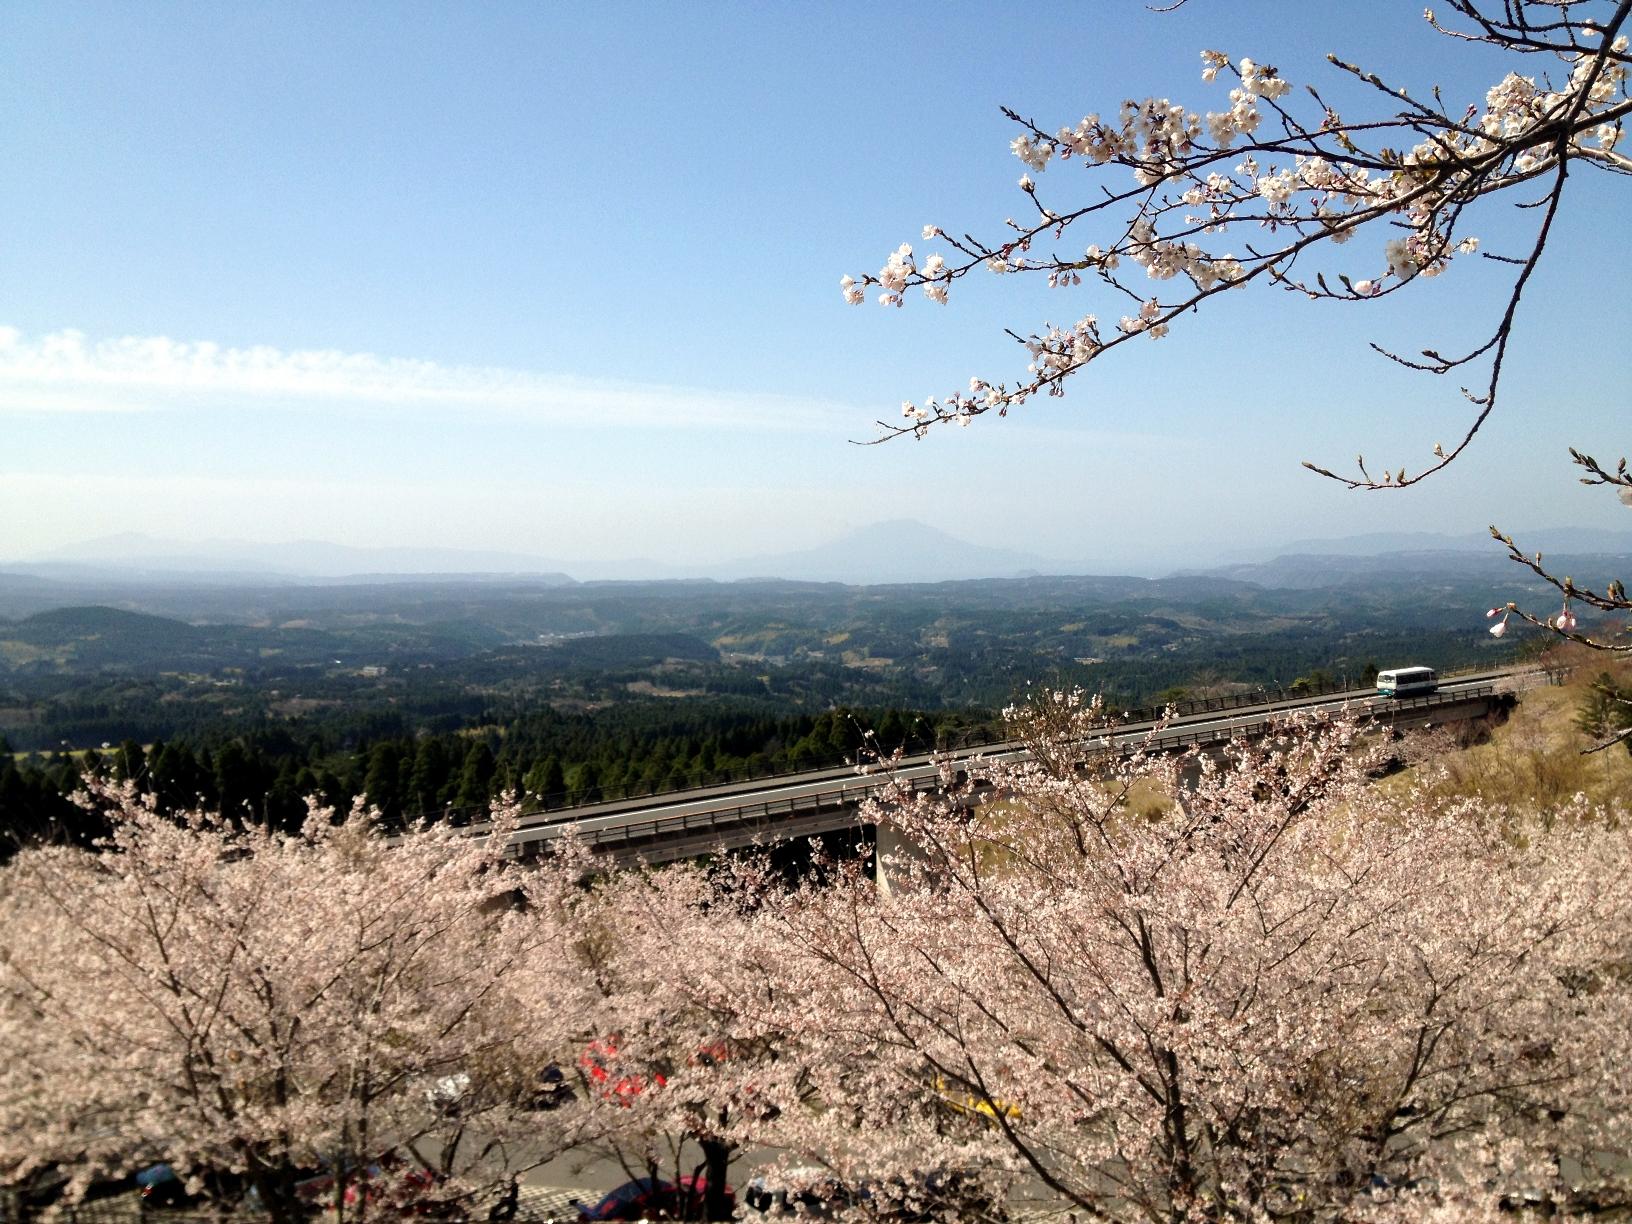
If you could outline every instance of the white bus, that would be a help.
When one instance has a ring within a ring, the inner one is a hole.
[[[1381,671],[1377,674],[1376,683],[1378,694],[1385,697],[1398,697],[1435,692],[1438,685],[1437,675],[1433,669],[1421,666],[1412,666]]]

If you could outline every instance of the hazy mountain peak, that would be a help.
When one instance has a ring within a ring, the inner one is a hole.
[[[833,581],[862,584],[915,583],[1017,576],[1042,570],[1058,573],[1060,566],[1034,554],[968,543],[940,528],[914,520],[887,520],[856,528],[825,544],[790,552],[752,557],[721,567],[722,576],[769,576],[808,581]]]

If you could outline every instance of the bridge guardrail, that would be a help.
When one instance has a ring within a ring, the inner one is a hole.
[[[590,812],[586,818],[572,815],[584,808],[614,807],[617,803],[633,799],[655,799],[667,795],[678,795],[711,790],[730,792],[731,783],[715,781],[703,787],[662,791],[587,804],[537,808],[524,813],[530,827],[538,827],[540,816],[548,823],[572,824],[582,819],[594,819],[598,813]],[[1305,690],[1274,690],[1282,695],[1275,708],[1285,710],[1320,704],[1338,693],[1352,693],[1356,690],[1339,687],[1331,691]],[[754,784],[753,789],[769,789],[768,784],[790,784],[814,774],[839,772],[840,766],[823,765],[794,773],[744,776],[736,780],[742,784]],[[995,737],[983,729],[958,746],[942,750],[942,754],[961,755],[986,750],[1004,750],[1018,746],[1014,741]],[[1266,690],[1254,693],[1209,700],[1215,707],[1211,712],[1265,706]],[[1149,708],[1123,712],[1124,723],[1155,722],[1156,716]],[[1192,717],[1197,710],[1180,705],[1174,707],[1177,719]],[[1459,676],[1475,676],[1478,671],[1447,674],[1443,683],[1456,683]],[[1534,673],[1515,670],[1503,673],[1484,673],[1508,678]],[[1193,707],[1208,703],[1190,703]]]
[[[581,792],[560,792],[531,796],[538,806],[530,815],[563,814],[585,807],[653,799],[703,789],[746,783],[770,783],[800,777],[807,773],[833,771],[849,765],[849,757],[814,762],[807,768],[792,772],[729,771],[696,775],[681,785],[641,789],[625,786],[591,799]],[[1196,698],[1172,703],[1177,718],[1273,704],[1280,705],[1299,701],[1307,703],[1356,689],[1336,679],[1327,684],[1278,686],[1207,698]],[[945,750],[956,752],[1001,744],[1000,729],[992,726],[974,726],[963,731],[961,743]],[[485,807],[462,808],[451,806],[420,815],[461,825],[478,822],[486,811]],[[1166,707],[1144,706],[1121,711],[1125,722],[1155,721]],[[1441,683],[1455,683],[1460,677],[1490,674],[1488,667],[1441,673]],[[1508,674],[1519,674],[1529,669],[1518,666]],[[913,755],[934,749],[913,749]]]
[[[587,829],[572,820],[520,830],[512,839],[512,850],[541,845],[572,832],[593,846],[631,845],[673,835],[731,827],[779,816],[793,817],[802,812],[815,813],[881,796],[893,781],[852,781],[805,795],[742,804],[696,813],[662,816]],[[1262,717],[1245,724],[1179,729],[1152,739],[1134,735],[1120,736],[1149,751],[1162,752],[1227,741],[1246,729],[1273,721],[1276,715],[1267,711]],[[1390,700],[1366,712],[1371,715],[1434,708],[1494,696],[1496,685],[1487,684],[1450,693],[1440,692]],[[970,751],[962,759],[973,760],[982,754]]]

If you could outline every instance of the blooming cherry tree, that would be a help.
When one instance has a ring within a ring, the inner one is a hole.
[[[316,810],[298,835],[238,827],[202,813],[174,823],[128,790],[113,792],[114,836],[103,849],[30,848],[0,871],[0,1041],[0,1170],[14,1178],[50,1161],[89,1177],[168,1156],[190,1179],[220,1171],[244,1179],[279,1221],[302,1216],[301,1177],[321,1161],[334,1173],[326,1202],[342,1220],[430,1201],[461,1211],[570,1145],[593,1142],[618,1154],[632,1175],[705,1179],[701,1214],[724,1219],[730,1164],[754,1150],[786,1186],[852,1216],[994,1220],[1022,1196],[1104,1220],[1463,1219],[1520,1202],[1574,1209],[1631,1207],[1632,1068],[1623,1051],[1632,1023],[1632,820],[1576,801],[1541,816],[1434,802],[1373,784],[1368,733],[1352,721],[1314,717],[1212,754],[1113,753],[1102,709],[1075,693],[1049,692],[1009,717],[1026,750],[943,772],[930,790],[898,785],[863,814],[900,832],[912,851],[886,857],[887,889],[857,859],[821,859],[818,872],[791,883],[757,860],[620,873],[573,847],[524,869],[506,859],[507,808],[488,837],[439,828],[383,838],[365,815]],[[539,1113],[539,1074],[553,1064],[580,1081],[577,1101]]]
[[[1075,765],[1105,734],[1098,709],[1060,692],[1015,719],[1030,755],[986,764],[928,794],[902,790],[872,814],[907,835],[918,851],[891,864],[897,886],[880,892],[861,878],[800,890],[768,909],[754,932],[763,964],[776,966],[782,1026],[799,1034],[822,1104],[786,1142],[821,1155],[848,1179],[922,1186],[926,1170],[970,1170],[999,1196],[1011,1184],[1094,1219],[1460,1218],[1531,1198],[1570,1207],[1626,1203],[1632,1071],[1622,1053],[1632,1004],[1624,957],[1632,937],[1632,835],[1579,804],[1544,821],[1383,796],[1366,779],[1367,754],[1354,724],[1290,725],[1261,744],[1235,743],[1223,756],[1107,758],[1086,772]]]
[[[677,1210],[699,1207],[707,1219],[729,1218],[730,1168],[746,1149],[777,1145],[781,1116],[805,1109],[809,1088],[803,1065],[783,1052],[797,1048],[788,1032],[763,1020],[765,994],[775,990],[775,972],[753,960],[749,935],[756,909],[780,893],[771,876],[756,860],[707,867],[682,863],[656,871],[613,872],[598,879],[574,911],[573,944],[595,984],[595,996],[580,1012],[580,1023],[595,1027],[583,1044],[586,1132],[632,1176],[703,1185],[703,1193],[683,1196]]]
[[[163,1158],[192,1180],[222,1172],[254,1191],[275,1219],[295,1219],[310,1209],[295,1187],[322,1167],[334,1175],[325,1197],[341,1218],[362,1216],[380,1195],[460,1200],[492,1191],[575,1138],[570,1116],[533,1114],[538,1072],[564,1055],[566,1018],[581,990],[555,917],[575,885],[571,872],[531,872],[525,909],[516,907],[523,882],[505,862],[502,837],[480,841],[434,827],[386,840],[362,810],[341,818],[316,806],[299,834],[286,836],[195,812],[179,824],[127,789],[110,793],[114,833],[100,853],[57,847],[27,848],[0,873],[0,1045],[0,1172],[16,1178],[49,1161],[74,1170],[78,1183]],[[548,1010],[522,1004],[547,992],[556,1004]]]

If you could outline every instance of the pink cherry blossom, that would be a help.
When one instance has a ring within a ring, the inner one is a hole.
[[[112,841],[101,854],[56,846],[26,849],[0,872],[0,922],[8,934],[0,968],[0,1167],[14,1176],[53,1161],[74,1169],[78,1186],[96,1174],[128,1172],[161,1156],[188,1178],[213,1170],[236,1173],[277,1220],[303,1216],[293,1185],[323,1160],[356,1171],[389,1154],[407,1161],[399,1189],[455,1200],[495,1193],[512,1176],[575,1141],[575,1124],[562,1114],[543,1121],[530,1108],[542,1069],[566,1057],[570,1016],[593,983],[560,955],[562,899],[574,891],[572,871],[521,876],[503,860],[502,833],[514,824],[514,809],[498,812],[497,840],[471,839],[452,829],[422,829],[388,841],[360,809],[343,818],[315,806],[301,834],[287,837],[195,812],[177,824],[128,789],[102,793],[115,821]],[[364,1215],[376,1191],[346,1199],[348,1174],[335,1179],[330,1206],[343,1217]],[[555,998],[552,1009],[520,1004],[523,996]]]
[[[1632,984],[1597,970],[1584,990],[1580,967],[1616,964],[1632,934],[1632,834],[1579,802],[1543,821],[1372,788],[1359,730],[1345,723],[1288,726],[1267,741],[1189,756],[1104,757],[1085,772],[1076,763],[1106,731],[1102,710],[1072,694],[1047,694],[1015,723],[1031,752],[944,776],[940,791],[902,790],[872,813],[902,844],[884,859],[888,889],[836,864],[829,880],[768,899],[749,930],[735,1007],[803,1066],[813,1103],[763,1125],[757,1137],[791,1152],[790,1165],[821,1159],[843,1178],[909,1178],[916,1167],[978,1168],[983,1186],[1027,1188],[1050,1208],[1108,1220],[1256,1218],[1493,1218],[1502,1196],[1571,1193],[1557,1176],[1561,1161],[1622,1192],[1632,1088],[1622,1035],[1632,1018]]]

